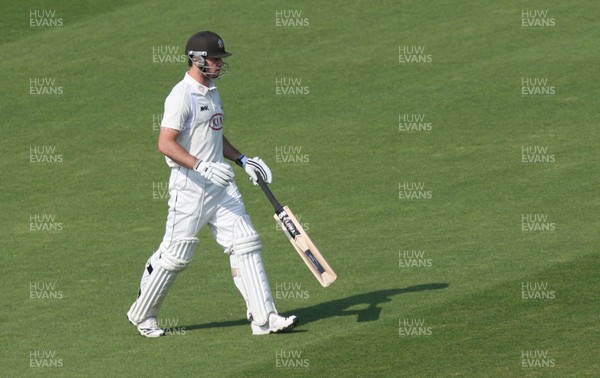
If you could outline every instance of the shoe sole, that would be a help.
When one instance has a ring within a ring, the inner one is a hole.
[[[298,323],[299,322],[297,316],[293,321],[292,323],[285,327],[277,330],[271,331],[268,333],[284,333],[290,330],[295,327]]]
[[[129,317],[129,315],[126,315],[127,320],[135,327],[140,335],[147,338],[156,338],[160,337],[165,336],[166,332],[163,330],[162,334],[156,335],[151,335],[144,333],[136,326],[138,325],[134,323]]]
[[[158,334],[156,334],[144,333],[143,330],[138,329],[138,333],[139,332],[141,336],[143,336],[147,338],[156,338],[161,337],[165,335],[165,334],[164,330],[162,333]]]

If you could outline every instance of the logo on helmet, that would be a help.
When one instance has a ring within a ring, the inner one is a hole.
[[[219,48],[224,49],[224,44],[222,40],[222,39],[219,38],[218,40],[218,44]]]

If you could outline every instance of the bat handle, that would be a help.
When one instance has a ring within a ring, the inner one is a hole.
[[[257,178],[258,184],[261,188],[273,206],[276,212],[278,213],[282,211],[283,207],[278,201],[273,194],[265,181],[259,171],[255,171]]]

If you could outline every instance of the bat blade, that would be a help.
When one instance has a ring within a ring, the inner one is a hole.
[[[293,213],[287,206],[283,206],[274,216],[288,238],[304,262],[323,287],[327,287],[337,279],[336,274],[325,259],[297,220]]]

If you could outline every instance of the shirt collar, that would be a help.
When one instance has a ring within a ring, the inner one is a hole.
[[[186,72],[184,76],[184,80],[195,88],[203,95],[204,95],[209,91],[214,90],[218,89],[217,88],[214,83],[211,79],[209,79],[208,86],[206,86],[200,83],[193,78],[189,74],[189,72]]]

